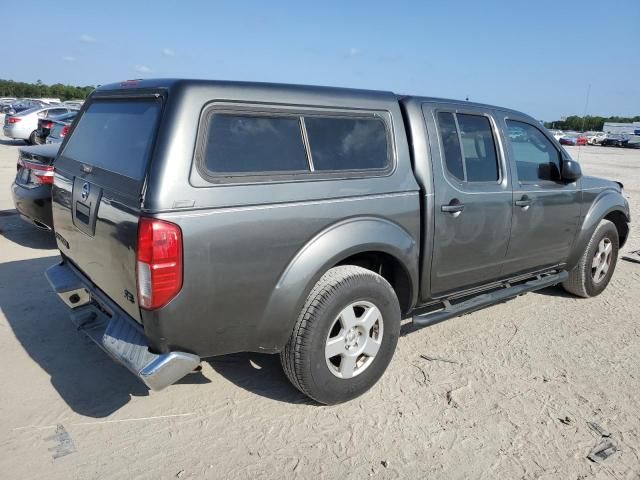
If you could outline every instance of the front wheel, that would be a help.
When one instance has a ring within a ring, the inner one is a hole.
[[[333,268],[326,272],[312,290],[307,299],[289,340],[281,354],[281,363],[287,376],[294,386],[311,398],[322,404],[336,404],[350,400],[364,393],[376,383],[388,366],[395,350],[400,331],[400,308],[394,290],[385,279],[373,272],[356,266],[347,265]]]
[[[569,274],[569,278],[561,284],[565,290],[575,295],[586,298],[599,295],[607,286],[613,274],[618,257],[619,241],[618,231],[613,223],[607,220],[602,220],[598,225],[577,265]]]

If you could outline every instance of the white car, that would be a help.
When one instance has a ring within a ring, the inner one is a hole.
[[[593,145],[600,145],[602,142],[607,136],[608,135],[603,132],[592,132],[591,134],[587,135],[587,140],[588,144]]]
[[[78,109],[82,108],[83,104],[84,104],[84,100],[69,100],[62,103],[64,104],[62,105],[73,108],[78,108]]]
[[[77,108],[62,106],[52,106],[48,107],[37,107],[22,111],[13,115],[6,115],[4,121],[3,133],[6,137],[25,140],[28,144],[35,144],[37,140],[37,136],[38,120],[42,118],[54,118],[68,113],[77,109]]]
[[[39,100],[43,102],[51,105],[52,104],[60,104],[61,102],[60,98],[40,98]]]
[[[555,139],[559,141],[560,139],[560,138],[564,136],[564,132],[560,130],[549,130],[549,132],[553,135]]]

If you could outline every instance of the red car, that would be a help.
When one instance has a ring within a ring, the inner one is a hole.
[[[586,136],[579,134],[567,134],[559,139],[559,143],[563,145],[581,146],[589,144]]]

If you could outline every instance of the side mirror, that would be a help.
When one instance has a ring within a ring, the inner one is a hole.
[[[562,180],[568,183],[574,182],[581,178],[582,174],[580,164],[573,160],[567,159],[562,160],[562,167],[561,176]]]

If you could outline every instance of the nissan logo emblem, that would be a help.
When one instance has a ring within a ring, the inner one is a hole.
[[[86,182],[82,185],[81,196],[82,200],[84,200],[86,201],[89,195],[90,191],[90,186],[88,182]]]

